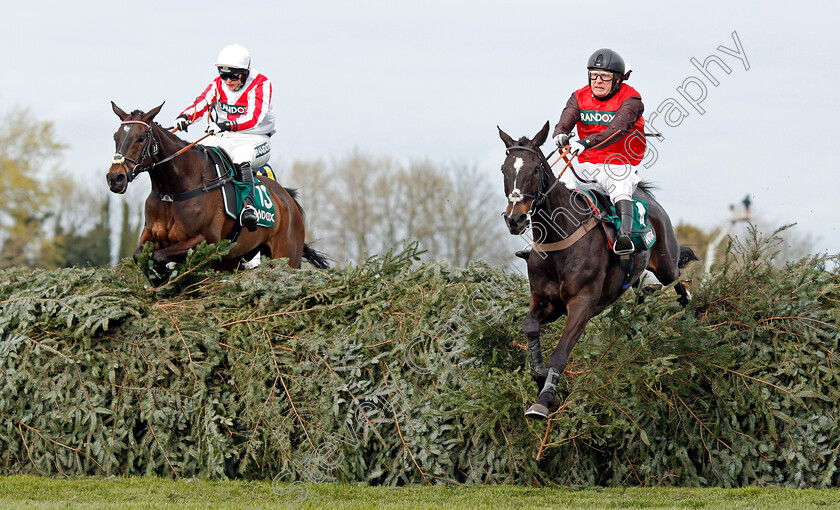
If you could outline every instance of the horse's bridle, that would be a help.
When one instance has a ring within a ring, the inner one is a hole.
[[[521,200],[522,197],[533,198],[526,215],[531,215],[533,211],[543,203],[548,195],[558,183],[560,179],[555,179],[553,183],[544,190],[550,166],[546,158],[542,152],[525,146],[510,146],[505,153],[509,155],[511,150],[523,150],[531,153],[537,155],[540,161],[539,165],[540,179],[536,193],[534,195],[518,192],[516,196],[509,196],[508,200],[514,203]]]
[[[140,173],[144,171],[148,171],[156,165],[154,161],[146,168],[141,167],[148,157],[154,159],[158,152],[158,144],[153,135],[152,130],[152,125],[143,121],[137,120],[125,120],[119,125],[134,124],[140,124],[148,128],[145,144],[140,154],[139,161],[136,161],[123,155],[127,141],[130,139],[126,130],[126,135],[122,143],[112,159],[112,165],[120,165],[125,168],[129,183]],[[134,166],[130,167],[126,162],[131,162]]]

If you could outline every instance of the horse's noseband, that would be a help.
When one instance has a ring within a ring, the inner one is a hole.
[[[526,214],[531,215],[533,211],[543,203],[550,192],[559,181],[559,179],[555,180],[546,190],[546,178],[549,174],[550,167],[543,153],[526,146],[512,146],[507,149],[506,154],[509,155],[512,150],[523,150],[529,152],[538,156],[540,162],[538,167],[540,174],[539,184],[535,194],[531,194],[521,193],[518,188],[514,189],[508,197],[509,202],[514,204],[522,201],[524,197],[533,199],[529,208]]]
[[[157,141],[154,138],[151,124],[138,120],[126,120],[121,123],[121,126],[127,124],[140,124],[148,128],[145,142],[140,154],[139,161],[136,161],[123,155],[123,151],[128,140],[128,135],[127,133],[120,147],[112,159],[112,165],[121,165],[125,167],[129,183],[141,172],[149,170],[155,166],[154,160],[159,150]],[[141,167],[148,157],[152,160],[152,164],[147,167]],[[134,167],[129,167],[126,161],[132,163]]]

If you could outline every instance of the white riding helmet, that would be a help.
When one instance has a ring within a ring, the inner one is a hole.
[[[239,44],[232,44],[222,49],[218,56],[216,66],[220,68],[225,67],[233,69],[241,69],[246,70],[250,69],[250,64],[251,60],[248,50]]]

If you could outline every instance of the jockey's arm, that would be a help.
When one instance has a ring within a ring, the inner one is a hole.
[[[569,134],[580,120],[580,111],[575,93],[572,93],[560,117],[560,119],[556,125],[553,132],[552,137],[553,138],[561,134]]]
[[[193,103],[183,110],[182,110],[181,115],[185,115],[191,123],[201,118],[203,114],[207,111],[209,107],[216,99],[214,82],[211,82],[199,96],[197,96]]]

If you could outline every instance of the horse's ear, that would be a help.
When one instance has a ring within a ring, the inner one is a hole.
[[[544,144],[547,139],[548,133],[550,125],[548,120],[540,131],[535,137],[530,144],[532,148],[536,148],[540,147]]]
[[[498,126],[497,127],[501,140],[504,142],[506,147],[508,148],[514,145],[515,141],[506,133]]]
[[[112,108],[115,113],[120,119],[121,120],[125,120],[128,116],[128,114],[127,114],[112,101],[111,100]]]
[[[143,117],[147,123],[152,121],[152,120],[160,111],[165,102],[158,106],[159,107],[154,108],[145,114],[144,113]]]

